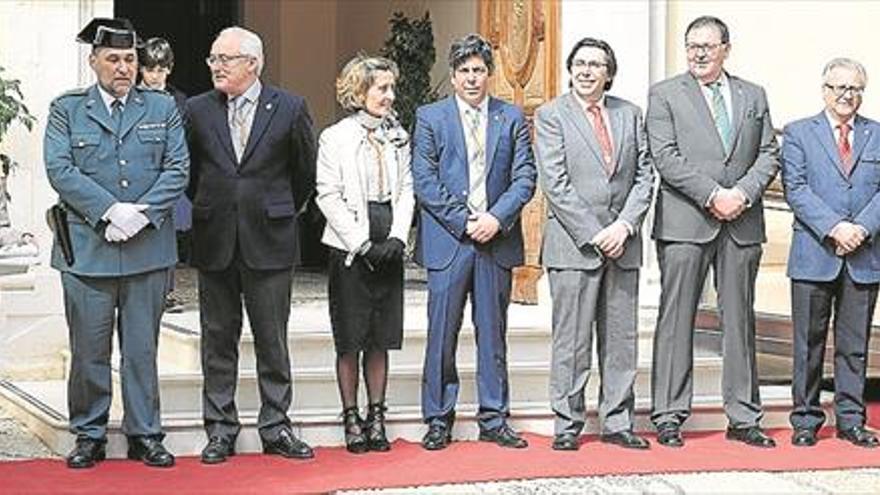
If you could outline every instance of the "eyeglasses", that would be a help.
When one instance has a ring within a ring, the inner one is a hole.
[[[710,43],[702,44],[690,43],[686,43],[685,45],[686,51],[690,54],[707,53],[713,53],[720,47],[726,43]]]
[[[209,67],[218,64],[224,67],[229,67],[235,60],[244,59],[250,59],[254,57],[247,55],[242,54],[236,55],[216,54],[212,54],[205,58],[206,63]]]
[[[824,84],[823,86],[828,89],[837,97],[844,96],[848,91],[854,96],[862,96],[865,89],[864,87],[856,86],[838,85]]]
[[[580,69],[587,68],[594,71],[609,67],[607,63],[593,60],[587,61],[580,59],[575,59],[572,63],[572,67]]]
[[[478,76],[488,75],[488,67],[484,66],[470,67],[465,67],[463,66],[456,69],[455,68],[455,72],[466,76],[472,74]]]

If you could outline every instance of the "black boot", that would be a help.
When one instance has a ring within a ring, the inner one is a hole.
[[[375,451],[388,451],[391,447],[386,435],[385,428],[385,412],[387,409],[383,402],[373,404],[369,404],[368,413],[366,420],[366,438],[370,450]]]
[[[352,453],[358,454],[367,452],[368,448],[368,444],[367,439],[364,433],[362,420],[359,415],[357,406],[353,406],[344,409],[342,413],[343,418],[344,436],[347,450]]]

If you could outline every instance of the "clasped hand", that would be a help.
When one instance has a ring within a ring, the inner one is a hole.
[[[500,230],[500,222],[491,214],[486,212],[472,213],[468,219],[466,226],[466,234],[474,241],[482,244],[490,241]]]
[[[399,239],[391,237],[383,241],[373,243],[364,255],[370,269],[374,270],[395,259],[402,259],[405,249],[405,244]]]
[[[731,221],[736,219],[746,208],[746,202],[742,192],[733,188],[719,188],[713,197],[709,207],[710,212],[718,221]]]
[[[839,256],[844,256],[854,251],[867,239],[867,235],[865,229],[858,225],[847,221],[842,221],[835,225],[829,234],[835,245],[835,253]]]
[[[629,231],[624,223],[618,220],[605,227],[596,234],[591,241],[591,244],[601,250],[602,254],[606,257],[612,259],[617,259],[624,253],[626,240],[629,236]]]
[[[122,242],[126,241],[134,236],[149,224],[149,218],[142,212],[148,209],[149,205],[120,202],[116,202],[108,209],[103,218],[110,222],[105,229],[105,239],[109,242]]]

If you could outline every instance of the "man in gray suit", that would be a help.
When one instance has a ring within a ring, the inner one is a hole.
[[[754,286],[765,237],[762,194],[779,169],[778,149],[763,88],[726,73],[722,67],[730,51],[729,30],[722,20],[707,15],[694,20],[686,29],[685,42],[689,71],[654,85],[650,90],[646,124],[650,147],[661,182],[657,199],[653,235],[656,239],[662,291],[654,343],[652,383],[652,420],[657,427],[659,444],[672,447],[684,445],[679,429],[690,413],[692,394],[693,342],[695,315],[709,267],[714,271],[723,339],[723,404],[729,422],[726,438],[762,448],[776,445],[758,426],[762,415],[755,361],[754,332]]]
[[[606,94],[618,69],[614,52],[605,41],[584,37],[571,51],[565,63],[571,76],[571,91],[539,108],[536,115],[536,148],[540,182],[549,206],[543,241],[542,262],[547,268],[553,302],[553,339],[550,390],[555,419],[554,450],[578,450],[578,436],[585,423],[584,391],[591,367],[592,334],[595,323],[599,356],[601,384],[599,414],[602,421],[602,441],[629,448],[648,449],[648,442],[632,433],[634,398],[633,390],[637,360],[637,306],[641,243],[640,228],[652,196],[653,175],[640,108],[629,102]]]

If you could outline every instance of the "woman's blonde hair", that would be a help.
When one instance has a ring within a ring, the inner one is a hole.
[[[345,65],[336,81],[336,93],[338,103],[347,111],[355,111],[363,108],[367,92],[375,81],[377,72],[388,71],[394,75],[396,81],[399,76],[399,70],[397,64],[392,60],[382,57],[373,57],[362,54],[358,54]]]

